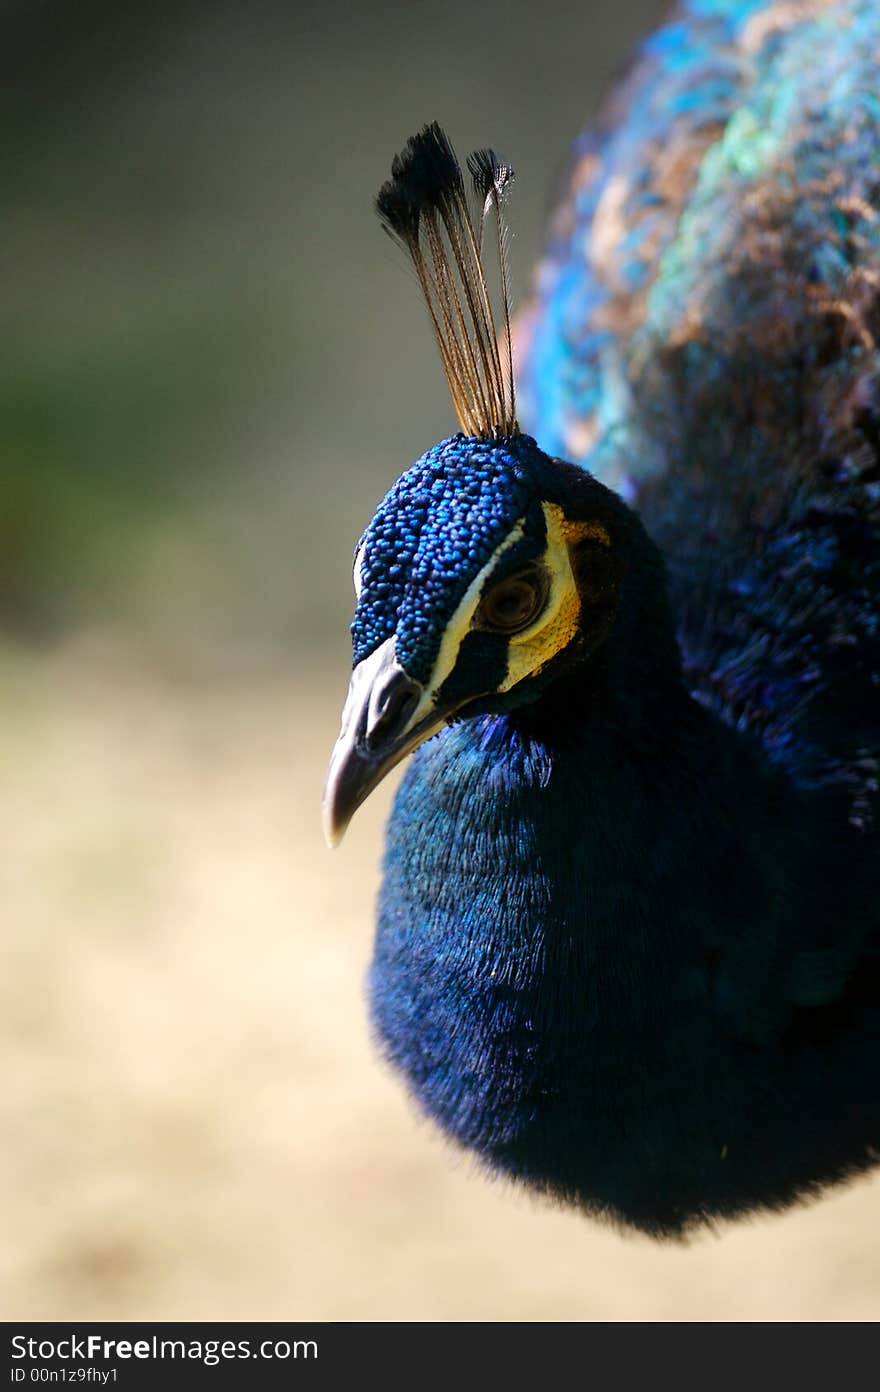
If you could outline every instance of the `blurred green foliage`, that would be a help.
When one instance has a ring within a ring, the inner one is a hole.
[[[142,583],[156,584],[154,565],[166,547],[174,549],[176,529],[195,526],[210,455],[223,458],[225,437],[246,414],[254,393],[253,361],[242,354],[243,344],[262,342],[271,332],[271,312],[251,285],[214,284],[204,287],[189,279],[126,305],[121,323],[116,305],[35,338],[14,358],[7,356],[0,364],[0,445],[7,463],[0,480],[0,616],[6,625],[40,630],[94,618],[104,611],[125,613]]]
[[[425,0],[379,0],[357,7],[340,0],[160,1],[125,6],[105,0],[17,0],[0,8],[0,168],[5,203],[0,237],[0,628],[31,639],[108,623],[171,644],[234,643],[296,652],[299,636],[325,634],[342,648],[349,611],[351,550],[379,495],[426,446],[455,427],[414,285],[376,225],[371,200],[395,149],[423,121],[439,117],[462,146],[492,142],[514,156],[519,176],[513,212],[515,289],[524,292],[547,205],[571,139],[634,38],[659,10],[659,0],[602,1],[589,12],[572,0],[544,7],[538,22],[530,0],[491,0],[477,11],[465,0],[448,0],[442,11]]]

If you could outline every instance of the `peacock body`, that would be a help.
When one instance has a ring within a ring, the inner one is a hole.
[[[482,297],[482,219],[465,228],[458,165],[436,126],[409,142],[379,200],[381,216],[412,257],[427,297],[463,431],[431,449],[392,488],[357,546],[353,678],[326,794],[333,835],[391,766],[412,752],[389,823],[369,998],[377,1039],[426,1112],[489,1167],[563,1200],[663,1237],[717,1217],[782,1206],[873,1165],[880,1149],[880,862],[876,813],[880,728],[880,12],[873,1],[688,0],[647,43],[592,133],[580,140],[531,302],[517,325],[521,434],[511,387]],[[471,167],[485,208],[499,215],[511,171],[480,156]],[[457,304],[445,277],[450,261],[463,276]]]

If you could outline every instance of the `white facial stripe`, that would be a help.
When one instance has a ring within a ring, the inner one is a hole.
[[[501,556],[522,538],[525,518],[521,518],[514,525],[510,532],[471,583],[444,632],[437,658],[429,681],[407,728],[416,724],[432,710],[434,697],[455,667],[462,642],[469,631],[479,603],[483,586],[487,577],[495,568]]]
[[[362,542],[355,556],[354,560],[352,577],[356,599],[360,599],[362,584],[362,571],[365,552],[365,546]]]

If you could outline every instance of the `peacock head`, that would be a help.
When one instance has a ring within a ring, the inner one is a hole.
[[[639,523],[619,499],[584,470],[544,454],[533,439],[519,431],[515,418],[505,242],[500,209],[513,172],[490,151],[479,152],[468,160],[479,201],[479,216],[470,215],[461,170],[444,133],[434,124],[408,143],[376,201],[385,226],[410,255],[425,295],[462,432],[430,448],[390,489],[356,547],[353,572],[357,603],[352,629],[353,673],[324,794],[325,833],[330,844],[338,842],[355,810],[394,766],[451,720],[512,710],[533,701],[567,669],[590,660],[612,630]],[[482,258],[483,226],[491,216],[496,226],[505,333],[499,347]]]

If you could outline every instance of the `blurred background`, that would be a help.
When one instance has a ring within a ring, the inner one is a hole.
[[[617,1234],[482,1180],[417,1117],[370,1047],[362,993],[388,786],[363,811],[333,858],[322,847],[318,813],[321,785],[347,678],[351,548],[377,500],[403,468],[455,425],[414,284],[370,209],[393,153],[426,119],[441,119],[461,149],[491,142],[516,163],[514,285],[522,299],[568,144],[661,6],[657,0],[484,0],[408,0],[98,4],[88,0],[0,1],[0,276],[0,841],[0,1125],[0,1313],[4,1318],[323,1319],[866,1319],[878,1316],[880,1183],[863,1182],[813,1207],[667,1249]]]

